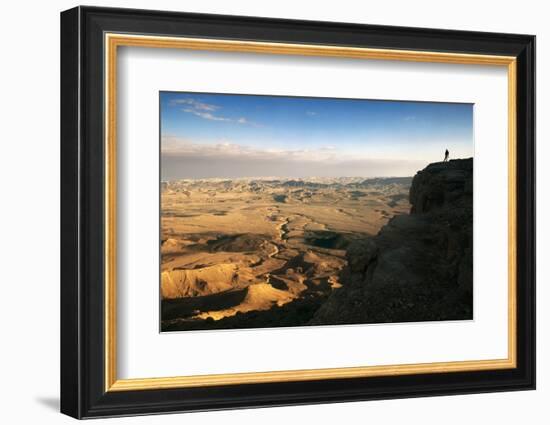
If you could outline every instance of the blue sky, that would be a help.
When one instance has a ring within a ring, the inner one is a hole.
[[[473,105],[465,104],[344,99],[160,92],[161,120],[161,147],[164,178],[242,177],[285,176],[277,173],[283,172],[291,177],[305,177],[313,175],[341,176],[410,175],[429,163],[441,160],[445,149],[449,149],[452,157],[473,157]]]

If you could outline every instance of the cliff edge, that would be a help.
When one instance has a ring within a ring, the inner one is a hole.
[[[473,314],[473,158],[430,164],[413,178],[409,198],[412,207],[409,215],[394,216],[376,236],[353,244],[347,250],[348,267],[342,272],[341,281],[344,285],[335,291],[315,314],[309,323],[315,325],[473,319]]]

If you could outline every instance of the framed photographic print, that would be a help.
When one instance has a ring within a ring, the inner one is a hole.
[[[61,189],[62,193],[61,370],[61,412],[79,418],[531,389],[535,387],[535,235],[534,36],[88,7],[78,7],[61,13]]]

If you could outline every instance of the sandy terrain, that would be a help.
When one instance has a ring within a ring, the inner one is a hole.
[[[275,325],[300,325],[320,306],[332,290],[341,286],[339,274],[346,265],[346,248],[351,241],[371,237],[393,216],[409,212],[408,194],[411,178],[377,179],[346,178],[336,179],[318,179],[301,180],[260,179],[220,180],[182,180],[163,183],[161,199],[161,286],[163,330],[259,327]]]

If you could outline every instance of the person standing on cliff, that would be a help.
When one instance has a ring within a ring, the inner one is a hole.
[[[445,155],[444,160],[443,162],[447,162],[449,159],[449,152],[447,148],[445,151]]]

